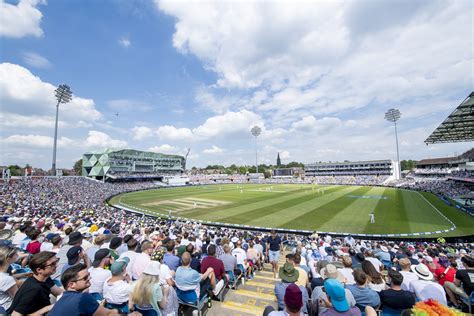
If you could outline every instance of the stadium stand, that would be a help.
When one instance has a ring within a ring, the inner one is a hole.
[[[211,315],[261,315],[280,308],[288,312],[315,315],[331,315],[350,311],[359,316],[362,310],[369,316],[377,310],[394,311],[431,309],[446,312],[468,308],[466,304],[473,292],[472,278],[474,273],[473,249],[471,244],[438,242],[371,240],[361,240],[348,236],[281,234],[205,225],[197,222],[154,218],[113,208],[103,203],[109,196],[122,192],[152,188],[152,182],[105,183],[80,177],[32,178],[8,182],[1,188],[0,249],[0,294],[0,306],[9,313],[27,314],[40,311],[55,315],[88,313],[105,312],[109,309],[153,311],[156,315],[174,315],[191,312],[194,300],[205,298],[199,308]],[[277,270],[272,271],[269,260],[276,263]],[[103,307],[96,301],[104,298],[106,302]],[[401,271],[398,275],[391,272],[391,267]],[[49,301],[49,294],[60,298]],[[330,305],[337,297],[340,303]],[[240,279],[240,285],[231,282]]]
[[[185,169],[186,161],[185,157],[177,155],[169,155],[151,152],[147,152],[128,149],[124,150],[115,150],[107,149],[100,152],[89,152],[84,154],[82,160],[82,175],[88,177],[100,180],[160,180],[166,175],[179,175],[183,173]]]

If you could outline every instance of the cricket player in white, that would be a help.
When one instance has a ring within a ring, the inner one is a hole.
[[[375,214],[374,213],[370,213],[369,215],[370,219],[370,223],[373,224],[375,223]]]

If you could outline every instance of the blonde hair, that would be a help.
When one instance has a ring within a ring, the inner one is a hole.
[[[136,283],[130,295],[130,297],[133,303],[139,305],[144,305],[151,304],[153,296],[154,285],[159,283],[159,276],[150,275],[145,273],[142,273],[141,277]]]
[[[13,255],[13,254],[17,252],[17,249],[12,247],[8,247],[8,246],[6,247],[0,247],[0,267],[2,267],[2,268],[8,265],[8,261]]]

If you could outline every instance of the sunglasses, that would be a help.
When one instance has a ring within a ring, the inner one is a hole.
[[[45,268],[48,267],[52,267],[57,266],[58,263],[60,259],[58,258],[56,258],[54,262],[50,264],[44,266]]]
[[[90,274],[88,273],[87,275],[82,278],[77,279],[72,281],[72,282],[85,281],[89,280],[90,278]]]

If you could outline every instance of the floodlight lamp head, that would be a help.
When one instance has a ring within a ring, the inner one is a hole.
[[[385,118],[387,121],[394,122],[398,121],[400,119],[401,115],[400,111],[397,109],[389,109],[385,114]]]
[[[69,86],[64,84],[62,85],[61,85],[55,90],[56,94],[55,95],[58,101],[58,103],[67,103],[71,101],[72,97],[72,91],[71,91]]]
[[[261,128],[258,126],[254,126],[251,130],[252,135],[256,137],[260,135],[261,131]]]

